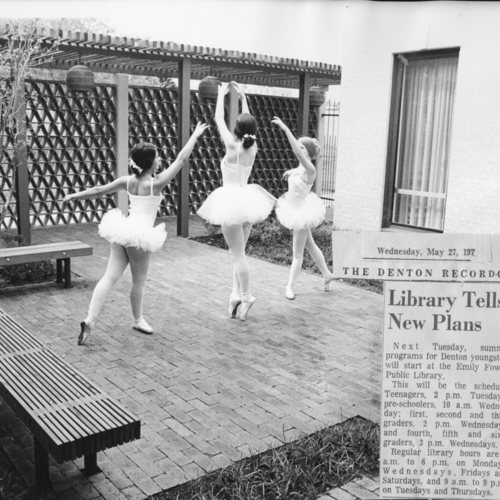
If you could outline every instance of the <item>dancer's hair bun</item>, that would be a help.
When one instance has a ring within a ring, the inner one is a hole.
[[[140,176],[143,170],[132,160],[130,160],[129,163],[129,168],[131,172],[137,176]]]
[[[156,147],[152,144],[148,142],[141,141],[132,149],[130,163],[130,169],[135,175],[140,176],[144,171],[150,169],[156,157]]]
[[[319,156],[320,152],[321,149],[320,144],[317,138],[312,138],[313,143],[314,145],[315,151],[314,158],[316,158]]]
[[[243,146],[245,149],[250,147],[254,144],[256,140],[256,136],[253,134],[247,134],[249,133],[242,135]]]
[[[311,160],[315,160],[319,156],[320,150],[320,146],[319,142],[316,138],[312,138],[307,136],[303,136],[298,139],[300,143],[304,145],[307,150],[308,153]]]
[[[256,138],[256,120],[254,116],[248,113],[242,113],[237,117],[235,126],[234,131],[235,136],[242,141],[244,148],[248,148],[252,146],[255,142]]]

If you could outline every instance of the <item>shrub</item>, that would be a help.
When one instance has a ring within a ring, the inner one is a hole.
[[[281,225],[274,215],[260,223],[254,225],[250,234],[246,250],[247,254],[271,262],[288,266],[292,261],[292,248],[293,232]],[[311,231],[316,243],[323,253],[328,267],[332,268],[332,224],[324,223]],[[208,235],[192,238],[197,241],[226,249],[228,248],[218,226],[206,224]],[[379,293],[383,292],[383,285],[381,281],[375,280],[354,280],[344,280],[344,282]],[[319,275],[319,271],[306,249],[304,253],[303,269]]]
[[[55,276],[55,265],[50,261],[42,261],[23,264],[16,264],[0,268],[0,276],[7,284],[16,285],[31,283],[35,283],[53,280]],[[3,231],[0,235],[0,248],[7,248],[24,245],[22,239],[19,235]]]

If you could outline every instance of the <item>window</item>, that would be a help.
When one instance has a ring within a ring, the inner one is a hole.
[[[390,130],[383,226],[399,225],[443,232],[445,210],[454,96],[458,62],[458,49],[445,51],[426,51],[409,54],[395,55],[391,111]]]

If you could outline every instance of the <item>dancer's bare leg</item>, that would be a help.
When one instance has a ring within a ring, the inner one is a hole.
[[[143,316],[143,312],[142,308],[143,300],[144,288],[146,281],[151,260],[151,253],[140,249],[131,248],[129,247],[127,251],[130,263],[132,278],[132,285],[130,293],[130,300],[132,312],[135,321],[134,328],[144,333],[152,333],[153,331],[152,327],[147,323]]]
[[[236,264],[233,267],[233,284],[232,295],[241,295],[241,285],[239,281],[238,274],[236,270]],[[243,225],[244,248],[246,248],[246,244],[247,244],[252,227],[252,224],[248,223]]]
[[[319,269],[323,277],[323,284],[324,282],[325,291],[328,291],[329,284],[334,278],[333,274],[329,270],[327,265],[323,254],[318,246],[314,240],[310,229],[306,243],[306,248],[311,256],[311,257]]]
[[[249,270],[248,263],[245,252],[245,248],[252,225],[222,225],[222,232],[228,245],[230,254],[232,258],[235,271],[235,282],[241,294],[242,305],[241,308],[241,319],[245,319],[249,309],[255,300],[250,294],[249,289],[250,285]]]
[[[128,256],[124,247],[115,244],[111,244],[107,267],[104,274],[94,289],[90,303],[87,316],[81,324],[81,331],[78,340],[80,345],[86,341],[91,330],[95,326],[95,322],[100,312],[108,293],[114,286],[123,273],[129,262]]]
[[[291,300],[295,299],[294,287],[297,279],[302,267],[303,261],[304,251],[309,230],[307,229],[302,229],[300,230],[293,230],[293,254],[289,277],[285,292],[286,297]]]
[[[229,301],[228,312],[231,317],[234,318],[236,317],[238,308],[241,303],[241,298],[242,290],[238,275],[236,264],[233,264],[233,285],[232,290]],[[245,249],[252,228],[252,224],[248,223],[242,225],[243,229],[244,247]]]

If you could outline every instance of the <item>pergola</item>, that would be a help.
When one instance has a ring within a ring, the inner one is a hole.
[[[119,166],[128,164],[128,145],[126,132],[128,125],[128,75],[156,76],[161,78],[178,77],[178,114],[179,148],[183,146],[189,138],[190,110],[190,80],[201,79],[209,75],[215,76],[224,82],[235,81],[246,84],[299,89],[299,97],[297,130],[299,134],[307,134],[309,110],[309,90],[312,85],[324,86],[340,84],[341,68],[336,65],[200,46],[120,37],[105,36],[93,33],[75,33],[52,30],[39,33],[45,47],[53,47],[51,57],[38,66],[51,69],[67,70],[76,64],[84,64],[94,72],[115,74],[117,90],[117,144],[116,159]],[[184,168],[178,175],[177,233],[181,236],[188,236],[189,204],[189,172]],[[233,92],[230,98],[230,121],[235,119],[237,112],[237,96]],[[118,205],[123,207],[127,200],[119,197]],[[3,42],[0,34],[0,49]]]

